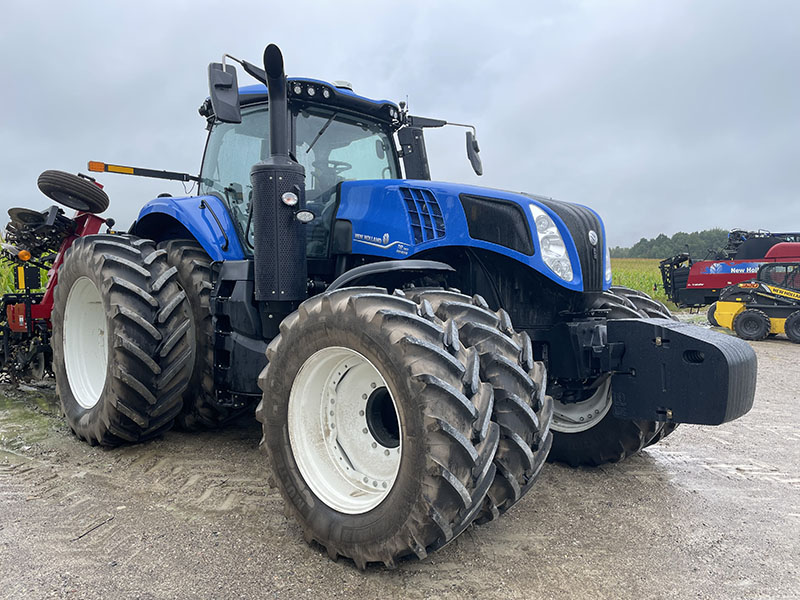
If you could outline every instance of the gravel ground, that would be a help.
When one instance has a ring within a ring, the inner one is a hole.
[[[245,419],[220,432],[189,434],[173,432],[146,444],[109,450],[85,445],[68,433],[49,389],[23,390],[6,385],[0,389],[0,597],[5,598],[422,598],[800,598],[800,430],[791,415],[800,412],[798,385],[800,347],[780,338],[753,344],[760,362],[755,408],[743,418],[720,427],[683,426],[663,442],[619,465],[580,470],[547,464],[538,483],[523,501],[500,520],[482,527],[472,527],[454,543],[422,562],[407,559],[394,571],[375,566],[362,574],[347,560],[335,562],[303,541],[298,525],[284,516],[279,493],[266,487],[268,473],[257,447],[261,432],[255,420]]]

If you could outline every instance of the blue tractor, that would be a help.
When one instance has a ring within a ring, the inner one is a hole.
[[[210,96],[199,109],[210,130],[199,176],[90,162],[91,170],[197,182],[200,195],[182,198],[165,195],[147,203],[126,233],[108,232],[74,236],[58,271],[52,320],[53,369],[68,422],[81,439],[107,445],[148,439],[174,424],[190,429],[220,425],[255,406],[276,483],[308,539],[318,541],[332,557],[347,556],[362,568],[371,561],[390,565],[407,554],[421,558],[455,538],[470,524],[490,521],[511,508],[530,489],[547,457],[576,466],[616,462],[663,438],[679,423],[721,424],[745,414],[753,404],[756,356],[745,342],[674,321],[665,306],[633,290],[611,287],[611,267],[604,225],[593,209],[530,194],[431,181],[423,130],[448,123],[410,115],[403,103],[365,99],[346,84],[285,76],[280,49],[270,44],[262,67],[230,57],[261,84],[239,88],[235,66],[223,62],[209,65]],[[86,212],[87,179],[62,177],[62,187],[41,188],[55,200]],[[467,130],[467,156],[478,174],[482,171],[474,129]]]

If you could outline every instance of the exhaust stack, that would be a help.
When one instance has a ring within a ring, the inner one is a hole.
[[[287,84],[281,50],[271,43],[264,51],[264,63],[268,87],[270,131],[270,155],[251,168],[251,182],[253,187],[252,208],[252,226],[254,235],[255,297],[257,301],[270,303],[265,309],[276,317],[292,312],[298,303],[307,297],[306,231],[303,224],[295,218],[295,213],[305,207],[304,182],[305,178],[304,167],[291,158],[289,132],[290,118],[287,102]]]

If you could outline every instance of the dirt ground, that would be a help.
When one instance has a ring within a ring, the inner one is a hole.
[[[619,465],[578,470],[547,464],[537,485],[518,506],[493,524],[471,528],[452,544],[424,561],[407,560],[394,571],[375,566],[362,574],[347,560],[335,562],[303,541],[298,525],[285,517],[278,491],[267,489],[266,465],[257,449],[260,433],[257,422],[247,418],[220,432],[193,434],[172,432],[150,443],[116,449],[92,448],[73,437],[63,423],[50,390],[27,391],[7,385],[0,390],[0,597],[5,598],[550,598],[800,598],[800,428],[792,415],[800,415],[800,346],[778,339],[753,344],[760,360],[756,407],[742,419],[719,427],[682,426],[664,442]]]

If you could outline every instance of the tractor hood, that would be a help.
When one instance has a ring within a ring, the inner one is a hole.
[[[366,180],[342,182],[340,190],[340,201],[336,217],[352,224],[353,253],[400,259],[434,248],[452,246],[483,248],[515,259],[533,268],[562,286],[577,291],[598,291],[610,287],[610,271],[604,226],[597,214],[588,207],[557,201],[550,198],[468,185],[416,180]]]

